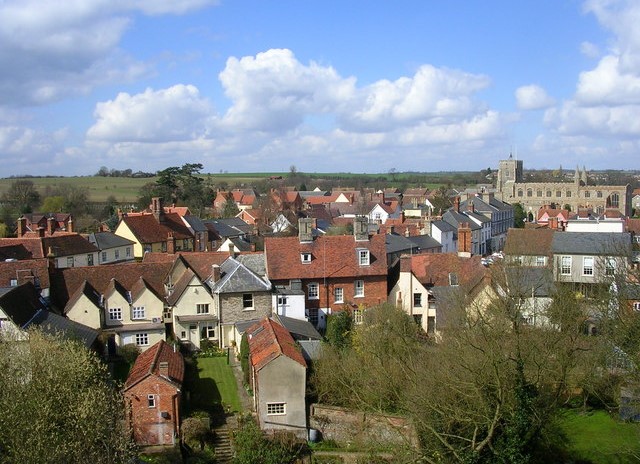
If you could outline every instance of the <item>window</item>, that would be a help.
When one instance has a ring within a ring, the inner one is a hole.
[[[17,286],[17,281],[18,283],[17,279],[11,279],[10,282],[10,286],[12,287]]]
[[[364,281],[362,280],[356,280],[354,283],[354,297],[364,297]]]
[[[640,302],[634,302],[633,305],[633,309],[636,311],[640,311]]]
[[[359,325],[363,323],[364,319],[364,310],[360,309],[354,309],[353,312],[353,320],[354,324]]]
[[[149,342],[148,333],[136,333],[135,336],[135,344],[138,346],[145,346],[149,345]]]
[[[308,322],[309,322],[315,327],[317,327],[318,323],[318,309],[316,308],[309,308],[308,311]]]
[[[413,296],[413,306],[416,307],[421,307],[422,305],[422,294],[420,293],[414,293]]]
[[[72,257],[67,257],[67,267],[74,267],[74,258]]]
[[[558,198],[562,196],[562,194],[561,190],[556,190],[556,197],[558,197]]]
[[[547,190],[546,193],[546,197],[551,197],[552,195],[552,194],[551,190]]]
[[[536,192],[536,196],[538,197],[542,197],[543,194],[541,189],[538,189]]]
[[[603,194],[602,191],[597,191],[596,193],[596,197],[598,198],[602,198]]]
[[[341,287],[335,287],[334,290],[334,303],[343,303],[343,288]]]
[[[109,320],[115,320],[119,321],[122,320],[122,309],[120,308],[109,308]]]
[[[285,415],[286,413],[286,403],[267,403],[267,415]]]
[[[135,306],[133,307],[132,308],[132,319],[136,320],[137,319],[144,319],[145,317],[145,307],[143,306]]]
[[[301,253],[301,262],[305,264],[311,263],[312,257],[311,253],[303,252],[305,253]]]
[[[522,189],[518,189],[517,194],[518,197],[523,197],[523,191]]]
[[[243,309],[246,310],[250,310],[254,309],[253,306],[253,295],[250,293],[244,293],[242,297],[243,297]]]
[[[148,407],[150,408],[154,408],[156,407],[155,396],[156,395],[150,394],[147,397],[148,403]]]
[[[605,268],[605,274],[608,276],[614,276],[615,274],[616,264],[616,260],[613,258],[608,258],[606,259]]]
[[[116,259],[117,261],[120,257],[120,253],[119,250],[116,249],[114,252],[115,261]]]
[[[567,190],[565,194],[566,197],[570,198],[572,195],[572,194],[571,190]]]
[[[607,199],[607,207],[614,208],[618,208],[619,206],[619,197],[618,193],[612,193]]]
[[[89,266],[93,266],[94,264],[93,254],[88,254],[87,257],[87,265]]]
[[[101,260],[102,262],[106,262],[107,260],[107,253],[108,252],[105,251],[101,252]]]
[[[584,193],[584,197],[586,198],[590,198],[590,191],[586,190]]]
[[[283,295],[279,295],[278,298],[278,306],[286,306],[287,304],[287,296]]]
[[[531,197],[533,196],[533,192],[532,189],[527,189],[527,197]]]
[[[546,257],[544,256],[537,256],[535,265],[540,267],[544,267],[546,264]]]
[[[583,257],[583,275],[588,276],[586,275],[590,276],[593,275],[594,271],[594,258],[592,257]]]
[[[203,339],[216,338],[215,327],[214,325],[205,325],[201,327],[201,339]]]
[[[125,254],[127,258],[131,257],[131,247],[126,247],[126,251]]]
[[[571,256],[562,256],[561,259],[561,264],[560,271],[561,275],[571,275],[571,272],[572,260]]]
[[[202,303],[196,305],[196,314],[208,314],[209,312],[209,304],[207,303],[202,304]]]
[[[186,339],[186,331],[181,331],[181,339]]]
[[[319,299],[319,284],[317,283],[309,283],[307,288],[308,296],[307,294],[308,299]]]
[[[358,252],[358,262],[360,266],[370,265],[370,254],[368,249],[359,249]]]
[[[183,249],[188,250],[186,249],[190,249],[190,246],[189,239],[183,239]]]

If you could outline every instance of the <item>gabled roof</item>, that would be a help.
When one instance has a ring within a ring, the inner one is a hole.
[[[211,274],[213,265],[221,265],[229,256],[229,252],[190,252],[188,253],[180,253],[179,256],[182,259],[186,266],[193,270],[193,271],[201,281],[205,281]]]
[[[535,229],[526,229],[512,228],[508,230],[504,250],[507,255],[520,256],[551,256],[551,246],[555,231],[552,229],[543,228]]]
[[[459,256],[455,253],[436,253],[432,254],[422,254],[411,256],[411,271],[421,284],[429,287],[433,286],[437,287],[458,285],[463,286],[474,286],[487,275],[489,271],[481,262],[481,257],[477,255],[469,258]]]
[[[273,319],[288,330],[292,337],[297,341],[304,340],[322,340],[322,336],[311,323],[305,320],[283,316],[274,313]]]
[[[467,216],[460,212],[453,210],[449,210],[443,214],[442,219],[448,223],[452,226],[456,228],[460,225],[464,223],[468,223],[471,230],[477,230],[481,229],[481,226],[477,224]]]
[[[441,231],[444,232],[454,232],[458,229],[447,222],[442,220],[432,220],[431,222],[431,226],[435,227]]]
[[[130,246],[134,244],[135,242],[125,238],[117,235],[112,232],[97,232],[89,235],[88,238],[89,242],[94,244],[100,251],[102,251],[114,248]]]
[[[50,282],[48,266],[49,264],[46,258],[39,259],[31,259],[16,261],[4,261],[0,262],[0,287],[6,287],[10,286],[12,280],[16,280],[18,285],[27,281],[33,281],[35,285],[47,290],[50,286]]]
[[[230,257],[220,265],[221,278],[216,282],[209,281],[209,285],[214,293],[228,293],[251,292],[260,291],[264,292],[271,291],[272,286],[270,282],[260,277],[234,258]]]
[[[629,233],[589,232],[560,232],[553,235],[552,251],[555,254],[600,255],[611,256],[631,256],[631,237]]]
[[[21,237],[19,238],[0,238],[0,246],[4,247],[5,246],[21,245],[31,254],[32,259],[42,258],[46,257],[46,252],[43,253],[42,242],[41,238],[37,237]]]
[[[106,297],[114,293],[118,293],[124,299],[130,303],[130,294],[128,290],[114,278],[112,278],[109,284],[104,292],[103,292]],[[136,284],[134,283],[132,286]]]
[[[71,320],[47,310],[39,310],[25,328],[30,328],[34,326],[38,327],[44,333],[53,335],[61,333],[67,338],[80,341],[85,347],[90,348],[94,343],[98,336],[98,331],[92,328]]]
[[[385,234],[385,239],[386,249],[387,253],[395,253],[403,251],[409,252],[411,250],[416,250],[417,252],[418,245],[414,242],[408,238],[401,235],[393,234]]]
[[[167,298],[167,302],[171,305],[175,305],[193,280],[195,278],[202,282],[190,268],[187,268],[185,272],[180,276],[178,280],[175,284],[171,293]],[[203,284],[204,287],[207,291],[210,288]]]
[[[314,238],[311,242],[300,242],[298,237],[273,237],[265,239],[265,251],[267,266],[267,275],[270,280],[304,279],[329,277],[334,278],[344,277],[379,276],[387,274],[385,235],[374,235],[367,241],[356,241],[353,235],[344,236],[322,236]],[[356,252],[357,248],[367,248],[370,252],[370,264],[366,266],[359,266]],[[312,257],[311,262],[302,264],[301,253],[311,253]]]
[[[122,220],[136,237],[141,244],[166,242],[170,232],[175,239],[179,240],[192,238],[192,234],[183,222],[180,216],[175,213],[168,213],[163,215],[163,220],[159,222],[153,214],[146,214],[130,216],[125,216]]]
[[[175,350],[168,344],[165,341],[161,340],[149,348],[138,356],[133,366],[125,383],[125,390],[129,389],[139,382],[151,375],[165,379],[177,385],[181,385],[184,379],[184,360],[180,352]],[[159,371],[160,363],[168,362],[168,377],[161,377]]]
[[[45,253],[51,250],[56,257],[72,256],[73,255],[89,253],[96,253],[99,251],[97,247],[79,234],[69,234],[65,235],[53,236],[42,238],[42,246]]]
[[[215,219],[202,221],[208,228],[211,226],[217,234],[224,238],[234,237],[251,233],[252,227],[240,218],[234,217],[235,218]]]
[[[71,296],[67,302],[63,312],[64,315],[71,309],[82,296],[84,296],[92,302],[96,308],[101,308],[101,295],[97,292],[95,288],[85,280],[81,285]]]
[[[188,227],[189,227],[195,232],[207,232],[208,230],[203,221],[199,217],[191,215],[186,215],[182,217],[183,221],[187,223]]]
[[[52,287],[51,294],[59,308],[65,307],[71,295],[75,293],[85,280],[100,294],[104,294],[112,280],[116,279],[125,289],[132,289],[140,277],[144,277],[145,281],[154,291],[155,295],[164,295],[164,281],[173,263],[145,263],[129,262],[127,263],[76,268],[57,269],[52,276]]]
[[[0,261],[13,260],[25,260],[33,258],[33,253],[26,248],[23,243],[15,244],[0,245]]]
[[[258,323],[246,330],[249,346],[251,364],[257,372],[270,362],[280,356],[283,355],[297,362],[304,367],[307,367],[305,360],[288,330],[276,322],[268,318],[264,318]]]
[[[7,316],[19,328],[25,328],[34,317],[39,310],[47,310],[46,305],[40,297],[38,292],[33,284],[29,282],[12,288],[0,296],[0,307]]]
[[[409,236],[408,239],[414,243],[421,250],[428,250],[440,248],[442,247],[442,244],[435,239],[429,235],[418,235],[416,236]]]

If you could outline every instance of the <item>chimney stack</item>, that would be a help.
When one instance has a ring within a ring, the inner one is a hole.
[[[175,254],[176,248],[175,238],[173,233],[169,231],[167,238],[167,244],[166,249],[168,254]]]
[[[55,220],[53,217],[49,217],[48,219],[47,217],[47,233],[50,237],[51,236],[54,234],[55,228]]]
[[[154,216],[158,222],[164,222],[164,213],[163,209],[162,200],[160,197],[153,197],[152,200],[152,212]]]
[[[17,224],[17,236],[20,237],[24,236],[26,232],[26,220],[27,219],[22,216],[18,219]]]
[[[73,233],[75,232],[74,227],[74,223],[72,218],[70,215],[67,225],[67,230],[69,233]]]
[[[354,236],[356,241],[369,241],[368,224],[368,218],[365,216],[356,216],[354,219]]]
[[[314,218],[301,218],[298,220],[299,238],[299,242],[311,242],[313,239],[313,228]]]
[[[169,366],[167,361],[161,361],[159,364],[158,371],[159,375],[166,378],[169,378],[168,370]]]
[[[236,258],[235,247],[233,243],[229,243],[229,256],[232,258]]]
[[[217,264],[213,264],[212,267],[212,278],[213,282],[217,282],[220,280],[221,276],[221,270],[219,265]]]
[[[468,222],[464,222],[459,224],[458,231],[458,256],[463,257],[471,257],[472,251],[472,234],[470,226]]]
[[[457,196],[454,198],[454,202],[453,207],[455,212],[460,212],[460,198],[461,197]]]

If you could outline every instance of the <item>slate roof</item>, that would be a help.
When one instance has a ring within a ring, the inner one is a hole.
[[[313,325],[309,321],[274,314],[273,319],[288,330],[291,335],[296,341],[305,340],[322,340],[322,337]]]
[[[403,251],[407,251],[408,253],[412,249],[416,251],[418,247],[417,244],[408,238],[401,235],[393,234],[385,234],[385,242],[387,253],[397,253]]]
[[[163,215],[163,221],[158,221],[153,214],[147,214],[128,216],[123,217],[122,220],[136,237],[141,244],[165,242],[171,232],[176,240],[191,239],[192,235],[188,228],[186,227],[181,218],[177,213],[169,213]]]
[[[248,339],[250,354],[250,361],[253,367],[258,371],[264,367],[270,362],[280,356],[283,355],[297,362],[301,365],[306,368],[307,364],[302,354],[288,330],[276,322],[268,318],[264,318],[258,323],[247,329]]]
[[[506,274],[507,282],[511,295],[515,296],[520,295],[523,297],[551,297],[555,290],[552,273],[549,268],[541,267],[531,267],[511,266],[506,268]]]
[[[146,282],[156,295],[165,295],[164,281],[173,263],[145,263],[130,262],[126,263],[75,268],[58,269],[52,274],[51,291],[52,298],[58,307],[64,308],[70,298],[86,280],[99,294],[105,294],[113,278],[126,289],[132,289],[140,277],[144,278]]]
[[[343,236],[322,236],[315,238],[310,242],[300,242],[298,237],[290,237],[266,238],[264,244],[267,266],[267,276],[271,280],[322,278],[326,276],[331,278],[387,275],[387,265],[385,239],[385,235],[377,235],[371,236],[369,241],[356,241],[353,235]],[[356,252],[357,248],[365,248],[370,250],[370,264],[366,266],[359,266]],[[312,259],[310,263],[301,263],[301,252],[311,253]]]
[[[61,333],[66,338],[80,341],[84,346],[88,348],[92,346],[98,337],[98,332],[92,328],[71,320],[47,310],[39,310],[36,314],[26,328],[30,328],[33,325],[41,329],[44,333],[52,335]]]
[[[598,255],[613,256],[631,256],[631,237],[629,233],[582,232],[560,232],[553,235],[552,250],[554,254]]]
[[[260,276],[266,276],[266,258],[264,252],[252,252],[250,253],[245,253],[236,255],[235,259],[241,263],[249,269],[255,273]]]
[[[406,237],[411,241],[418,246],[419,250],[429,250],[441,248],[443,245],[434,238],[429,235],[418,235],[416,236],[412,236]]]
[[[11,285],[11,280],[15,279],[19,284],[29,280],[33,280],[35,284],[41,288],[46,289],[50,287],[50,281],[48,268],[49,264],[46,258],[32,259],[16,261],[4,261],[0,262],[0,287],[7,287]]]
[[[224,261],[220,267],[221,275],[220,279],[216,282],[208,281],[213,293],[241,293],[239,292],[271,291],[272,286],[269,281],[260,277],[246,267],[234,258],[230,257]]]
[[[139,382],[147,377],[152,375],[160,377],[159,370],[159,366],[161,362],[168,362],[168,380],[181,386],[184,379],[184,360],[182,355],[179,351],[175,351],[169,344],[162,340],[149,348],[138,356],[133,366],[125,383],[125,390],[129,389]]]
[[[544,228],[536,229],[528,229],[512,228],[508,230],[504,250],[505,254],[516,256],[551,256],[551,247],[555,232],[553,229]]]
[[[463,213],[452,210],[448,210],[448,211],[444,213],[442,217],[444,221],[448,223],[453,227],[457,228],[460,224],[464,223],[468,223],[471,230],[480,230],[481,226],[476,223]]]
[[[101,251],[119,247],[124,247],[133,245],[135,242],[125,238],[117,235],[111,232],[97,232],[89,235],[88,238],[89,242],[92,243]]]
[[[46,305],[39,295],[35,287],[32,283],[25,283],[25,284],[13,287],[0,297],[0,307],[4,312],[13,322],[17,327],[22,328],[26,326],[34,317],[39,310],[47,310]]]
[[[183,220],[187,222],[188,226],[195,232],[209,232],[203,221],[199,217],[191,215],[187,215],[183,216]]]
[[[440,219],[441,220],[433,220],[431,221],[431,225],[439,229],[440,231],[445,232],[456,232],[457,228],[445,221]]]

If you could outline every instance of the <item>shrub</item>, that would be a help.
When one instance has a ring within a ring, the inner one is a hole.
[[[128,364],[133,365],[141,352],[138,346],[134,344],[126,344],[119,349],[119,354]]]
[[[223,357],[227,355],[226,350],[219,348],[216,343],[209,340],[202,340],[200,344],[200,349],[197,354],[197,357],[209,358],[210,357]]]

